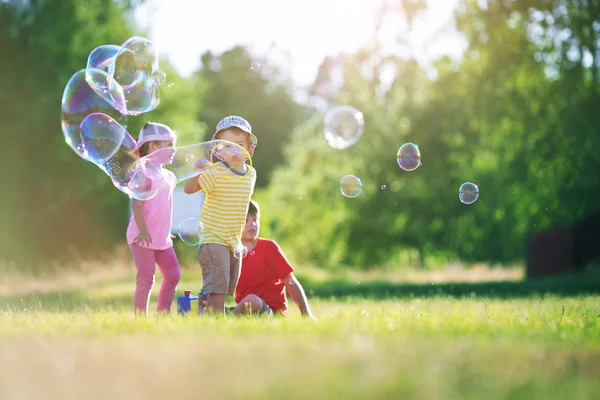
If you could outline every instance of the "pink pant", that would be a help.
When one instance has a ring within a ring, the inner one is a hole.
[[[163,281],[159,292],[157,306],[157,311],[162,312],[169,312],[174,298],[176,288],[180,278],[180,271],[178,261],[173,247],[163,250],[154,250],[134,245],[129,246],[137,269],[136,282],[136,289],[134,297],[134,307],[135,311],[147,315],[150,296],[150,292],[154,284],[155,270],[155,266],[157,263],[163,276]]]

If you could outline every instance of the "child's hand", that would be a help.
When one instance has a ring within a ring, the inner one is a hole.
[[[171,239],[176,239],[176,236],[172,234],[170,234]]]
[[[135,239],[134,238],[134,243],[137,244],[145,245],[149,247],[152,243],[152,239],[150,234],[146,231],[142,232],[141,231]]]
[[[194,167],[195,170],[202,170],[206,168],[209,164],[209,160],[205,159],[200,159],[195,162]]]

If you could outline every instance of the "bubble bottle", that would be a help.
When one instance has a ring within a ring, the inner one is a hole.
[[[198,296],[192,295],[190,290],[185,290],[183,296],[179,296],[177,299],[177,303],[178,311],[180,315],[184,315],[188,314],[191,310],[191,301],[194,300],[198,300]]]

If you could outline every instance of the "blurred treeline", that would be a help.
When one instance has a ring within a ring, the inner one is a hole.
[[[390,1],[382,8],[372,40],[357,54],[335,55],[322,61],[307,104],[296,104],[292,84],[284,68],[270,65],[238,46],[222,54],[203,54],[199,70],[189,78],[180,78],[163,57],[160,68],[169,74],[160,105],[155,111],[128,120],[128,130],[135,138],[142,124],[151,119],[169,124],[180,133],[180,146],[209,139],[219,118],[234,113],[248,118],[260,139],[253,162],[260,176],[256,196],[263,208],[263,233],[278,240],[293,261],[324,266],[353,265],[361,267],[399,264],[401,255],[412,249],[422,255],[477,261],[505,263],[523,260],[527,238],[537,231],[571,224],[599,208],[600,188],[600,0],[461,0],[455,15],[455,27],[469,43],[461,59],[441,57],[429,65],[418,63],[405,38],[426,7],[425,0]],[[80,159],[64,142],[60,127],[60,99],[68,78],[84,67],[90,50],[102,44],[121,44],[130,36],[146,34],[135,27],[132,13],[138,2],[106,0],[0,1],[0,120],[2,124],[0,219],[0,259],[16,262],[19,267],[28,268],[53,260],[63,261],[75,255],[102,256],[123,245],[128,215],[128,200],[97,167]],[[341,151],[329,148],[322,134],[323,111],[336,104],[349,104],[364,112],[366,123],[365,135],[354,147]],[[424,166],[413,172],[401,172],[395,161],[396,149],[407,140],[419,144]],[[353,200],[339,194],[339,179],[349,173],[363,179],[364,192]],[[481,198],[469,207],[458,202],[458,188],[465,180],[479,184]],[[390,31],[394,26],[398,52],[388,47]],[[264,64],[258,72],[249,68],[253,60]]]

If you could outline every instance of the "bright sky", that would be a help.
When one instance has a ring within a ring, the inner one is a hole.
[[[373,38],[375,29],[375,15],[384,0],[220,0],[216,1],[196,0],[149,0],[136,11],[136,21],[146,30],[162,55],[166,55],[178,71],[186,77],[198,67],[201,53],[207,50],[220,53],[238,44],[247,46],[253,54],[271,60],[269,50],[273,43],[278,51],[284,50],[290,54],[291,64],[289,73],[298,86],[305,86],[313,81],[319,66],[325,56],[353,52]],[[428,0],[429,10],[427,18],[418,24],[410,38],[410,42],[419,59],[425,54],[424,42],[432,37],[436,31],[448,24],[453,27],[452,12],[458,0]],[[430,55],[448,54],[457,57],[461,54],[465,44],[458,34],[444,34],[429,50]],[[392,46],[394,39],[392,32],[401,22],[391,20],[389,26],[392,30],[384,29],[384,41]]]

